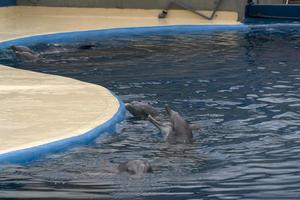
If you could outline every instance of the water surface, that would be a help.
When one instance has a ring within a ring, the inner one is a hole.
[[[89,146],[78,147],[61,154],[50,155],[45,159],[36,161],[27,166],[5,166],[0,169],[0,194],[1,198],[30,199],[149,199],[153,200],[170,199],[298,199],[300,195],[300,71],[299,67],[300,47],[300,28],[296,26],[273,26],[254,26],[248,30],[238,31],[189,31],[182,33],[174,31],[122,37],[113,36],[104,40],[95,38],[84,42],[97,46],[90,50],[78,50],[82,42],[68,43],[37,44],[31,48],[42,54],[43,61],[34,64],[15,60],[14,54],[8,49],[0,51],[0,63],[11,65],[20,68],[69,77],[105,86],[121,97],[125,101],[146,101],[158,107],[163,111],[164,104],[168,104],[188,120],[201,125],[203,130],[195,133],[195,143],[191,145],[169,145],[164,142],[157,129],[147,121],[137,121],[128,114],[126,120],[119,125],[115,133],[103,135]],[[139,177],[115,173],[117,164],[128,159],[147,159],[152,165],[155,173]]]

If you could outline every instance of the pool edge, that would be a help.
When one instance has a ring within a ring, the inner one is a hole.
[[[125,115],[126,109],[124,103],[120,99],[120,98],[116,96],[110,91],[113,96],[117,99],[119,103],[119,107],[116,113],[110,119],[96,127],[86,132],[79,135],[48,143],[23,149],[13,151],[1,154],[0,155],[0,165],[7,164],[25,164],[35,160],[41,159],[50,154],[59,153],[77,146],[90,144],[92,142],[103,133],[109,133],[114,131],[117,124],[121,122],[125,119]]]
[[[0,154],[0,164],[22,164],[27,163],[31,161],[39,159],[49,154],[54,153],[62,152],[63,151],[79,145],[84,145],[90,143],[100,135],[105,132],[110,132],[114,130],[115,126],[125,118],[125,112],[126,110],[123,102],[109,90],[119,102],[119,107],[116,113],[112,117],[112,118],[87,132],[83,133],[79,135],[48,143],[23,149],[11,151],[6,153]],[[237,25],[178,25],[156,26],[117,28],[99,29],[87,30],[64,32],[50,33],[35,35],[20,37],[2,41],[0,41],[0,48],[6,48],[12,44],[24,45],[31,44],[38,41],[48,42],[52,40],[57,38],[62,39],[73,34],[74,35],[79,35],[88,33],[92,34],[94,33],[98,34],[104,33],[109,34],[113,32],[121,33],[126,35],[126,33],[138,30],[141,31],[147,31],[151,30],[158,31],[164,29],[178,30],[183,27],[186,28],[193,28],[197,27],[199,30],[212,31],[221,31],[244,30],[249,28],[249,26],[245,24],[239,24]]]

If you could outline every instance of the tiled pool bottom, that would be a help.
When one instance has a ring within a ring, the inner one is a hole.
[[[84,43],[77,42],[70,44],[40,44],[32,48],[42,54],[43,59],[42,63],[10,63],[15,58],[11,51],[2,51],[0,57],[2,64],[11,64],[19,68],[66,76],[102,85],[113,91],[125,101],[140,100],[150,102],[161,108],[166,102],[189,120],[202,124],[202,132],[195,134],[196,144],[185,146],[166,145],[156,129],[146,121],[136,121],[129,116],[118,128],[115,134],[102,136],[93,145],[74,149],[62,154],[51,155],[46,159],[35,162],[28,166],[11,166],[2,168],[0,180],[0,197],[51,199],[90,199],[236,199],[297,199],[300,195],[300,172],[299,168],[300,134],[299,92],[300,76],[299,69],[300,29],[296,26],[274,26],[261,27],[240,31],[218,31],[210,32],[198,31],[154,33],[148,35],[116,36],[103,40],[95,38]],[[147,159],[153,166],[154,173],[140,178],[115,173],[115,165],[123,160],[141,158]],[[77,50],[81,44],[94,44],[96,48],[89,50]]]

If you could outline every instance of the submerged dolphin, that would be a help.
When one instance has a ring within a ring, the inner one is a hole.
[[[166,106],[166,111],[170,120],[170,123],[163,123],[158,121],[150,115],[149,116],[149,121],[158,128],[160,129],[160,131],[164,136],[165,141],[166,141],[172,144],[177,143],[183,143],[188,144],[193,143],[193,137],[192,128],[188,122],[181,117],[179,113],[173,110],[167,105]]]
[[[126,103],[125,106],[126,108],[133,116],[143,120],[145,120],[149,117],[147,116],[150,115],[155,118],[156,117],[159,115],[159,111],[155,108],[147,103],[134,101],[130,103]]]
[[[20,46],[12,45],[11,48],[15,53],[17,58],[20,60],[25,61],[35,62],[39,60],[40,59],[40,55],[35,52],[29,48],[25,46]]]
[[[129,161],[122,163],[118,166],[118,170],[120,173],[125,172],[126,172],[133,175],[141,175],[147,173],[152,173],[152,168],[149,162],[144,160],[129,160]]]
[[[28,52],[34,54],[36,53],[31,49],[29,47],[23,46],[12,45],[11,48],[14,52]]]
[[[78,47],[78,49],[83,50],[88,50],[96,48],[96,45],[92,44],[84,44],[86,45],[82,45]]]
[[[39,55],[30,53],[31,52],[17,52],[19,51],[15,52],[16,56],[19,60],[26,61],[35,62],[39,60],[39,58],[40,60]]]

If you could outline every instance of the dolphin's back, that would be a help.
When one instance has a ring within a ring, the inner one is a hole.
[[[29,52],[16,52],[16,57],[21,60],[26,61],[36,62],[39,58],[38,56]]]
[[[148,162],[144,160],[131,160],[124,163],[121,163],[118,168],[119,172],[128,172],[130,174],[138,174],[150,173],[152,172],[152,168],[149,162]]]

